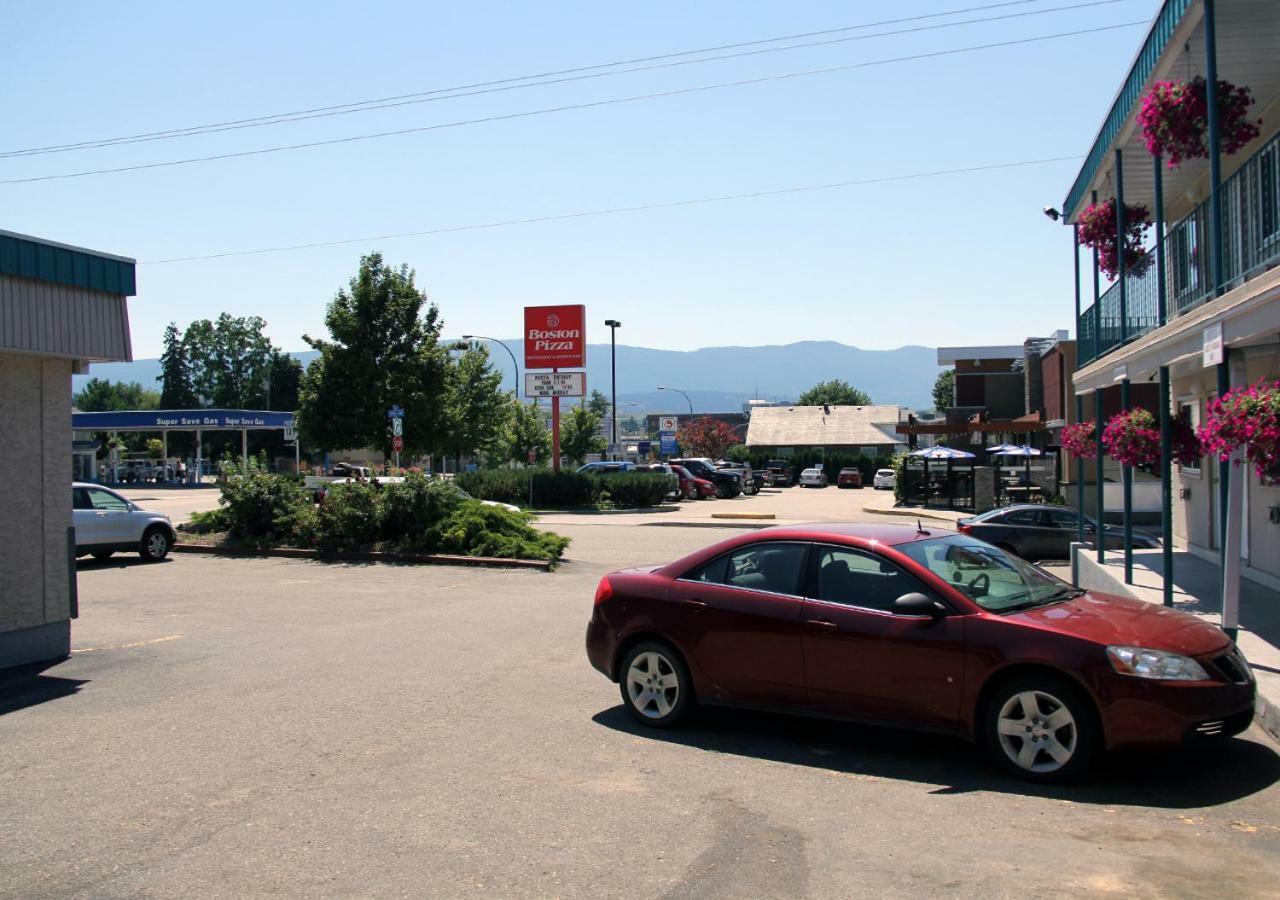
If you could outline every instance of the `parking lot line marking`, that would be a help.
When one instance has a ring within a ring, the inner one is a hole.
[[[73,648],[70,652],[74,654],[78,653],[95,652],[105,650],[126,649],[175,640],[183,637],[183,635],[176,634],[168,636],[147,640],[117,645],[99,647],[79,648]]]

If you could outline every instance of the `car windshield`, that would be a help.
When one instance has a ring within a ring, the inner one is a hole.
[[[896,545],[895,549],[924,566],[985,609],[997,613],[1010,612],[1063,601],[1083,593],[1039,568],[990,544],[964,535],[949,536]]]

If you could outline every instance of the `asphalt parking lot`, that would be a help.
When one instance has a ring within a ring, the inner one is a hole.
[[[817,721],[709,710],[681,731],[653,732],[631,725],[612,686],[584,659],[583,634],[596,579],[612,567],[664,560],[736,532],[684,526],[658,527],[603,515],[557,520],[556,529],[574,538],[567,563],[556,573],[179,556],[152,566],[125,555],[108,563],[82,562],[73,657],[38,674],[6,675],[0,681],[0,893],[9,897],[342,895],[346,896],[891,897],[1056,894],[1280,897],[1280,755],[1258,730],[1204,752],[1113,757],[1087,785],[1043,790],[1002,776],[966,744],[946,738]]]

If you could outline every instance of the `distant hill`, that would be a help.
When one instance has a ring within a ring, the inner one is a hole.
[[[690,395],[696,412],[738,411],[749,398],[792,400],[819,381],[839,378],[870,394],[875,402],[922,408],[932,407],[932,386],[939,370],[934,349],[912,345],[888,351],[866,350],[832,341],[806,341],[789,344],[748,347],[710,347],[687,352],[620,345],[617,350],[619,417],[651,411],[687,411],[687,403],[678,393],[657,391],[658,385],[676,386]],[[90,376],[116,381],[139,381],[144,387],[157,389],[161,369],[158,359],[145,359],[127,363],[93,364],[90,375],[73,378],[73,390],[79,390]],[[610,392],[610,345],[591,343],[588,347],[587,388]],[[511,359],[501,348],[495,348],[494,363],[511,379]],[[314,350],[292,353],[305,365],[317,356]],[[520,356],[519,339],[505,341]]]

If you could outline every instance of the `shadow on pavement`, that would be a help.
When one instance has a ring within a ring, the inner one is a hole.
[[[60,659],[0,670],[0,716],[74,694],[88,680],[53,677],[40,674],[46,669],[65,661]]]
[[[128,568],[144,566],[160,566],[172,563],[172,556],[166,556],[163,560],[157,561],[144,560],[136,552],[122,551],[100,561],[92,556],[77,558],[77,570],[82,571],[100,570],[114,568]]]
[[[1115,753],[1102,758],[1086,781],[1074,785],[1048,786],[1024,782],[1000,772],[980,748],[954,737],[816,719],[720,708],[699,708],[687,723],[675,729],[650,729],[635,722],[621,704],[592,716],[596,723],[634,736],[716,752],[819,768],[852,776],[901,780],[941,786],[930,793],[945,795],[984,791],[1035,796],[1081,803],[1185,809],[1209,807],[1234,801],[1266,789],[1280,780],[1280,755],[1264,744],[1237,738],[1189,749]]]

